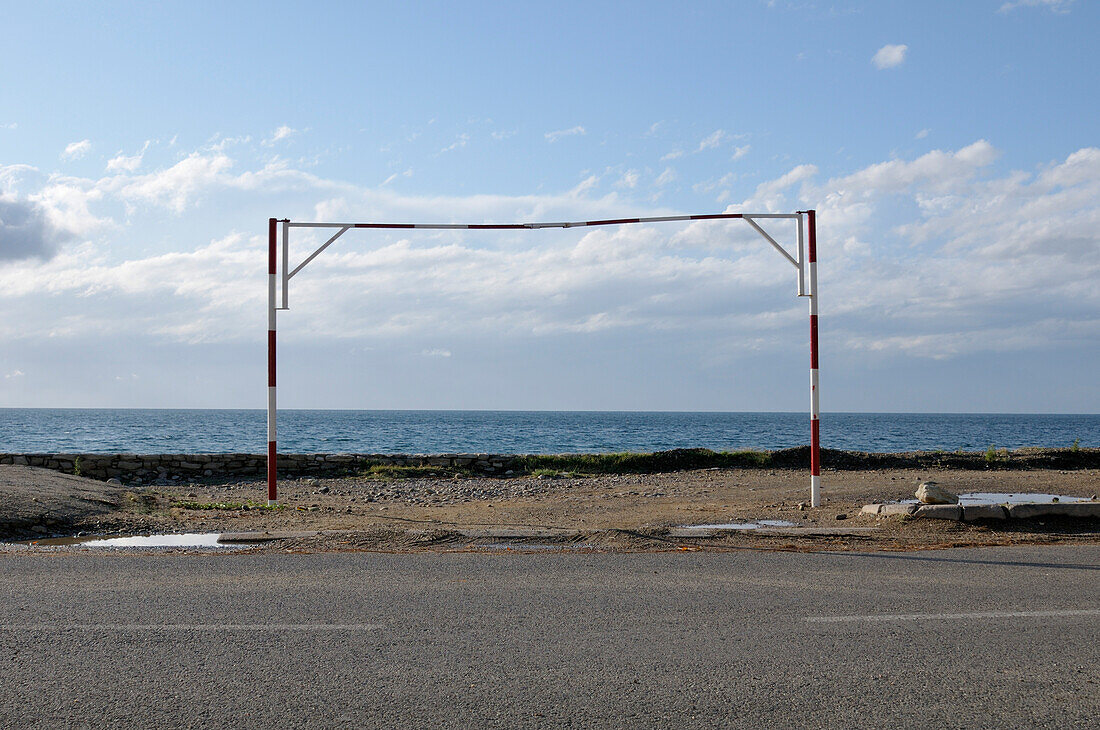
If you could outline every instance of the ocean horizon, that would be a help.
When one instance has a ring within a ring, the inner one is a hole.
[[[644,452],[683,448],[723,450],[786,448],[809,444],[809,418],[806,412],[445,410],[374,410],[280,409],[278,417],[280,453],[561,453],[631,451]],[[0,453],[263,453],[266,449],[266,412],[262,409],[0,408]],[[983,450],[989,448],[1100,446],[1100,414],[861,413],[837,412],[821,414],[822,448],[862,451]]]

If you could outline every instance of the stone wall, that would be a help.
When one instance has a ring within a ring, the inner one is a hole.
[[[184,481],[206,477],[262,478],[266,473],[266,455],[248,454],[57,454],[0,454],[0,463],[40,467],[97,479],[118,478],[123,481],[131,481],[136,478],[146,482],[157,480]],[[485,475],[506,475],[516,464],[517,456],[482,454],[398,455],[387,454],[279,454],[277,462],[280,477],[336,475],[361,471],[377,465],[424,467],[458,468]]]
[[[116,478],[128,483],[187,481],[205,478],[262,479],[266,472],[266,455],[260,454],[0,454],[0,464],[22,464],[100,479]],[[992,457],[987,452],[944,452],[868,453],[822,449],[822,464],[827,468],[848,471],[879,469],[930,468],[973,470],[1006,469],[1100,469],[1100,448],[1046,449],[1033,448],[999,452]],[[360,473],[374,466],[438,467],[442,471],[454,469],[479,475],[506,476],[525,473],[534,465],[525,455],[473,454],[396,455],[392,454],[278,454],[279,478],[334,476]],[[535,464],[560,470],[613,473],[651,473],[706,468],[773,468],[808,469],[810,448],[804,446],[776,451],[716,452],[703,449],[678,449],[634,456],[628,463],[611,459],[605,464],[570,461],[570,455],[544,456]]]

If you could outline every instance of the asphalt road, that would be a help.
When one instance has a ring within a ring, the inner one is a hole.
[[[857,554],[733,553],[595,554],[322,554],[302,555],[0,554],[0,728],[358,727],[1097,727],[1100,706],[1100,546]]]

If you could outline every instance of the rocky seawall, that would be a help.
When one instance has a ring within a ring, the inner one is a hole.
[[[386,468],[504,477],[531,473],[541,469],[586,473],[652,473],[707,468],[808,468],[809,454],[808,446],[774,451],[715,452],[705,449],[682,449],[644,454],[572,454],[550,455],[461,454],[279,454],[277,467],[281,478],[353,475]],[[0,453],[0,464],[34,466],[101,480],[116,478],[124,482],[140,482],[216,479],[260,479],[266,474],[266,456],[261,454],[124,454]],[[822,449],[822,463],[827,468],[845,470],[932,468],[975,470],[1002,469],[1073,469],[1100,468],[1100,448],[1060,449],[1029,448],[1010,451],[870,453]]]

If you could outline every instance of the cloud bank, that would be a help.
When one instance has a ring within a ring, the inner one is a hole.
[[[1033,171],[992,172],[1001,153],[984,139],[965,146],[876,163],[824,180],[815,165],[796,165],[728,206],[730,211],[785,211],[815,207],[819,210],[822,312],[832,344],[874,356],[943,359],[972,353],[1032,350],[1100,339],[1100,149],[1087,147]],[[794,271],[746,226],[737,222],[513,233],[399,232],[363,237],[352,231],[294,279],[285,337],[297,342],[412,338],[426,342],[418,350],[441,358],[454,332],[521,338],[623,332],[691,332],[703,342],[715,337],[754,350],[785,347],[802,336],[805,303],[794,297]],[[223,149],[196,150],[173,164],[143,173],[123,169],[99,179],[41,175],[36,190],[0,198],[0,303],[9,314],[0,324],[0,336],[10,339],[59,338],[96,333],[110,337],[157,337],[176,342],[251,342],[263,333],[264,235],[227,226],[217,235],[176,250],[122,249],[114,242],[129,215],[157,216],[172,232],[217,210],[235,221],[240,199],[277,211],[284,199],[297,201],[299,219],[530,221],[676,213],[619,197],[640,184],[635,169],[608,177],[604,189],[595,175],[568,191],[534,195],[415,196],[318,177],[277,160],[249,169]],[[323,240],[295,233],[292,265]],[[775,224],[768,229],[782,242],[792,243],[794,230]],[[670,183],[676,172],[668,167],[653,183]]]

